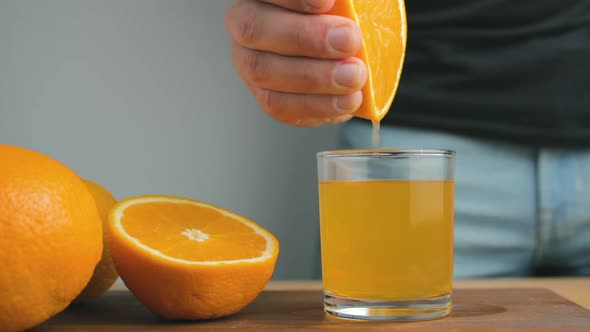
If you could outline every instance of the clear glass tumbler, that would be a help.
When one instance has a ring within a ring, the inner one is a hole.
[[[447,316],[451,310],[453,259],[454,189],[454,152],[444,150],[386,149],[330,151],[317,153],[319,185],[319,197],[324,305],[325,313],[343,319],[394,321],[409,321],[433,319]]]

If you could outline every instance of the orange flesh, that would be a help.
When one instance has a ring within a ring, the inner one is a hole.
[[[406,40],[406,20],[404,3],[392,0],[339,0],[328,14],[342,16],[352,19],[358,23],[363,34],[363,46],[360,52],[356,55],[366,63],[369,74],[369,79],[363,90],[364,99],[362,105],[354,115],[359,117],[378,122],[386,115],[391,105],[398,86],[405,54]]]
[[[235,219],[211,208],[200,206],[167,202],[150,202],[150,203],[130,206],[125,211],[121,221],[122,226],[127,234],[136,239],[141,243],[170,257],[190,261],[201,262],[234,260],[260,257],[266,249],[266,242],[265,238],[246,225]]]

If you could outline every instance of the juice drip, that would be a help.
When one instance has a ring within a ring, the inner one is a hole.
[[[380,121],[376,120],[371,120],[373,128],[372,139],[373,145],[375,148],[379,147],[380,141],[380,133],[379,135],[380,127]]]

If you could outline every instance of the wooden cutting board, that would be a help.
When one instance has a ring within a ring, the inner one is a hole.
[[[318,291],[265,291],[250,305],[240,313],[230,317],[206,322],[174,322],[161,320],[146,309],[126,290],[112,291],[90,304],[74,305],[56,317],[33,330],[37,332],[44,331],[223,331],[227,330],[248,331],[291,331],[295,330],[314,331],[391,331],[480,332],[503,331],[518,332],[531,331],[539,332],[560,331],[585,332],[590,331],[590,312],[566,299],[546,289],[516,289],[461,289],[456,291],[454,297],[454,311],[449,317],[434,321],[405,323],[364,323],[335,321],[326,319],[322,309],[322,294]]]

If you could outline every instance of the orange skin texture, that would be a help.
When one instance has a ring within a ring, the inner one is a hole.
[[[2,247],[0,256],[0,331],[18,331],[30,328],[39,324],[65,309],[87,284],[102,253],[102,224],[93,198],[83,182],[72,170],[55,160],[34,151],[8,145],[0,145],[0,243]]]
[[[114,196],[102,186],[90,180],[86,179],[84,181],[95,200],[97,208],[103,224],[103,250],[102,257],[96,267],[93,275],[90,281],[79,296],[76,298],[75,302],[80,303],[91,301],[101,296],[114,284],[118,277],[118,274],[112,261],[110,253],[110,247],[108,241],[108,214],[110,210],[117,202]]]

